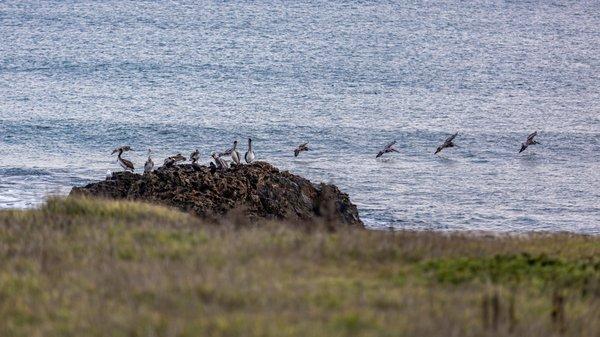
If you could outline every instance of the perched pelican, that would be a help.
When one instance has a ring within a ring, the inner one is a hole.
[[[248,149],[244,157],[246,162],[249,164],[253,162],[255,158],[255,156],[254,152],[252,148],[252,139],[249,138],[248,141]]]
[[[192,167],[195,171],[200,171],[201,167],[201,165],[196,162],[199,160],[199,151],[197,148],[195,151],[191,153],[190,158],[191,163]]]
[[[117,161],[124,170],[133,172],[134,170],[134,166],[132,162],[128,160],[121,157],[123,152],[131,150],[131,148],[127,146],[125,147],[118,148],[112,153],[118,152]]]
[[[436,154],[443,150],[444,148],[448,148],[456,146],[455,145],[453,142],[453,141],[458,134],[458,132],[448,137],[443,144],[439,146],[436,150],[434,154]]]
[[[382,156],[384,154],[392,152],[400,152],[393,147],[397,142],[398,141],[393,141],[389,143],[380,151],[378,153],[376,156],[376,158],[378,158]]]
[[[237,150],[237,144],[239,143],[235,139],[231,155],[231,157],[234,163],[237,165],[241,164],[241,161],[239,152]]]
[[[193,169],[195,170],[193,171],[200,171],[202,166],[201,165],[196,162],[198,161],[193,161],[191,164]]]
[[[294,156],[297,157],[301,152],[305,151],[309,151],[310,149],[308,147],[308,142],[300,145],[294,150]]]
[[[224,170],[224,169],[228,168],[228,165],[225,160],[224,160],[214,152],[211,155],[211,156],[214,160],[216,165],[216,168],[220,170]]]
[[[144,166],[144,173],[148,173],[152,171],[154,167],[154,163],[151,157],[151,149],[148,149],[148,158]]]
[[[523,142],[520,150],[519,153],[523,152],[529,145],[534,145],[541,144],[533,139],[537,136],[537,130],[529,135],[524,143]]]
[[[190,160],[193,164],[194,163],[198,161],[200,156],[199,154],[199,150],[197,148],[195,151],[191,153],[190,158]]]
[[[220,164],[219,158],[217,154],[215,153],[217,152],[212,152],[211,155],[212,159],[213,157],[214,163],[218,169],[221,169]],[[212,162],[211,163],[212,165]]]
[[[212,152],[211,155],[211,156],[213,159],[217,169],[222,169],[222,168],[221,164],[220,159],[217,155],[216,152]],[[212,165],[212,162],[211,163]]]
[[[169,167],[170,167],[179,162],[186,161],[186,158],[179,153],[174,156],[169,157],[164,160],[164,166]]]

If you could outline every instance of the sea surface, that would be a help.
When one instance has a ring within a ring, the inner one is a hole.
[[[142,168],[148,147],[154,150],[156,163],[168,155],[200,149],[204,164],[212,151],[224,151],[237,138],[245,151],[247,137],[253,137],[258,158],[317,182],[335,182],[358,206],[362,218],[369,227],[424,230],[555,231],[600,234],[600,1],[91,1],[8,1],[0,1],[0,208],[26,208],[38,206],[49,195],[66,195],[72,186],[104,179],[107,170],[120,170],[110,150],[126,143],[138,151],[126,155]],[[459,132],[455,147],[433,156],[435,148],[453,132]],[[521,142],[536,129],[539,143],[518,154]],[[375,160],[376,152],[393,139],[399,151]],[[293,157],[293,148],[308,140],[312,151]]]

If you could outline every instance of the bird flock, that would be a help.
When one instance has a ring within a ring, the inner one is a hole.
[[[451,148],[456,146],[454,142],[455,139],[458,135],[458,131],[448,137],[441,145],[437,147],[434,153],[436,155],[446,148]],[[534,132],[529,134],[525,142],[521,144],[521,148],[519,153],[523,152],[528,146],[541,144],[533,139],[537,136],[537,131]],[[392,141],[385,146],[376,156],[377,159],[387,153],[394,152],[400,152],[394,148],[396,141]]]
[[[220,153],[214,152],[211,155],[214,161],[209,164],[211,171],[229,169],[229,161],[223,157],[230,157],[232,162],[236,165],[242,165],[240,153],[237,150],[238,141],[235,140],[232,148]],[[133,149],[129,146],[122,146],[113,150],[112,154],[117,154],[117,163],[126,171],[134,172],[135,167],[132,161],[122,157],[124,152],[133,151]],[[171,167],[177,165],[178,163],[187,161],[187,158],[180,153],[176,153],[178,154],[165,158],[163,163],[164,167]],[[252,145],[252,139],[248,139],[248,148],[244,156],[244,159],[247,164],[253,163],[255,156]],[[189,159],[193,168],[199,170],[201,166],[198,162],[200,158],[200,151],[197,149],[190,154]],[[153,171],[155,164],[152,158],[152,150],[148,148],[148,158],[144,165],[144,173],[148,173]],[[106,175],[110,175],[110,170]]]
[[[234,164],[238,166],[242,164],[241,156],[237,148],[239,141],[235,140],[232,147],[223,152],[212,152],[211,157],[213,160],[209,165],[211,172],[230,168],[230,161]],[[124,170],[134,172],[135,168],[133,163],[129,160],[122,157],[124,152],[133,151],[130,146],[122,146],[113,150],[112,154],[117,154],[117,161]],[[456,146],[454,140],[458,135],[458,131],[448,137],[441,145],[437,147],[434,153],[436,155],[446,148],[451,148]],[[163,163],[165,167],[171,167],[181,162],[185,162],[188,159],[180,153],[166,158]],[[534,139],[537,135],[537,130],[529,135],[521,145],[519,153],[523,152],[531,145],[541,144]],[[244,155],[244,160],[247,164],[251,164],[255,159],[255,155],[252,144],[252,139],[248,138],[248,148]],[[376,154],[376,159],[388,153],[399,152],[394,147],[397,141],[392,141],[385,145],[383,149]],[[194,169],[199,170],[201,166],[198,162],[200,158],[200,151],[197,149],[191,153],[189,157],[191,164]],[[148,148],[148,158],[144,165],[144,173],[151,172],[154,168],[155,164],[151,157],[152,150]],[[295,157],[298,157],[300,153],[311,150],[308,146],[308,142],[299,145],[293,152]],[[224,158],[230,157],[229,161]]]

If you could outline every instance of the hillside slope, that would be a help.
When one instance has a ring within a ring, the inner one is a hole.
[[[266,223],[261,226],[239,226],[235,219],[223,226],[205,225],[198,218],[166,208],[131,202],[112,202],[70,198],[66,200],[54,199],[38,210],[0,211],[0,336],[407,336],[600,336],[600,238],[562,234],[546,235],[499,236],[421,232],[381,232],[340,226],[336,231]]]

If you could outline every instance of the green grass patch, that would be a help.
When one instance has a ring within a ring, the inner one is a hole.
[[[600,256],[572,261],[556,257],[551,257],[543,254],[535,256],[527,253],[507,254],[478,257],[461,257],[449,259],[438,259],[422,263],[422,268],[425,273],[432,275],[435,281],[456,284],[473,281],[490,282],[500,284],[519,284],[523,282],[539,284],[545,286],[551,285],[565,287],[579,287],[600,281]]]

